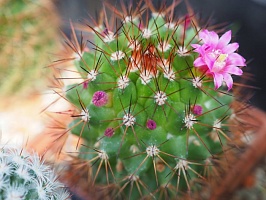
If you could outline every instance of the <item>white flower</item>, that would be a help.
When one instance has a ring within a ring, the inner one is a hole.
[[[147,39],[151,37],[152,35],[152,31],[149,29],[146,28],[142,30],[143,34],[143,38],[146,38]]]
[[[125,53],[119,50],[120,51],[117,51],[111,54],[110,60],[111,59],[113,61],[115,61],[123,59],[125,55]]]

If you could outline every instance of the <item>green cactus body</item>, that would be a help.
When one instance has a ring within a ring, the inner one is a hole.
[[[173,198],[185,191],[189,192],[198,188],[192,183],[199,179],[204,182],[207,178],[204,173],[207,159],[223,152],[223,146],[226,142],[228,129],[225,122],[230,114],[230,104],[234,98],[222,87],[215,91],[212,77],[207,76],[205,72],[194,67],[193,63],[199,54],[194,52],[191,44],[200,44],[201,42],[198,36],[200,29],[195,26],[191,18],[191,24],[186,17],[176,21],[166,21],[173,18],[170,14],[152,12],[151,17],[145,26],[140,15],[123,17],[121,26],[115,30],[108,28],[92,28],[94,36],[94,49],[83,53],[81,59],[75,61],[76,67],[84,80],[84,84],[71,85],[66,93],[67,99],[80,109],[80,113],[74,116],[75,120],[69,125],[72,133],[83,138],[85,143],[81,148],[80,157],[91,162],[94,183],[101,185],[116,184],[118,189],[117,197],[136,199],[147,196],[157,199]]]

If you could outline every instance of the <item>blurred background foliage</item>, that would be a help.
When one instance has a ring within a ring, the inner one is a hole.
[[[0,96],[8,96],[18,94],[27,97],[32,93],[43,90],[47,86],[46,79],[48,70],[45,71],[45,67],[51,62],[51,54],[56,52],[59,44],[59,17],[52,2],[49,0],[1,0],[0,3],[0,79]]]

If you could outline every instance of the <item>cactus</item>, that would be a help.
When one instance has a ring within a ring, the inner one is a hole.
[[[0,199],[10,199],[31,200],[35,199],[44,200],[50,200],[54,199],[61,200],[65,200],[70,199],[70,195],[64,187],[64,185],[58,181],[58,178],[55,174],[54,170],[50,166],[46,165],[42,159],[36,154],[30,154],[25,150],[14,146],[6,145],[1,145],[0,148]]]
[[[76,42],[67,41],[67,46],[71,48],[76,56],[74,63],[76,67],[80,82],[66,86],[63,97],[73,104],[78,112],[70,115],[74,118],[68,127],[71,133],[80,137],[83,141],[80,147],[80,158],[86,160],[91,166],[92,184],[107,185],[116,190],[114,198],[122,198],[137,199],[147,197],[157,199],[171,199],[186,193],[190,194],[195,190],[200,190],[201,184],[208,180],[208,174],[214,172],[213,165],[217,155],[226,154],[226,143],[231,142],[228,121],[232,112],[230,104],[235,98],[230,91],[233,86],[233,80],[231,75],[242,75],[241,67],[245,65],[245,59],[235,52],[238,48],[238,43],[230,43],[232,31],[227,31],[219,37],[217,33],[199,25],[192,13],[178,19],[174,18],[174,10],[178,3],[175,1],[168,7],[161,6],[157,11],[149,0],[138,3],[135,11],[130,4],[128,10],[124,4],[122,12],[108,3],[108,7],[120,18],[97,23],[95,25],[85,24],[94,39],[89,41],[91,48],[80,52],[85,43],[82,35],[79,47]]]
[[[0,5],[0,21],[1,25],[0,30],[0,55],[1,53],[0,62],[0,84],[1,96],[5,96],[17,94],[21,95],[23,92],[27,92],[27,99],[29,92],[40,91],[40,88],[44,88],[43,85],[45,79],[41,78],[44,73],[44,67],[49,64],[49,53],[55,52],[57,42],[56,38],[58,35],[57,27],[59,23],[58,17],[54,11],[53,5],[50,1],[36,0],[38,1],[26,0],[1,0]]]

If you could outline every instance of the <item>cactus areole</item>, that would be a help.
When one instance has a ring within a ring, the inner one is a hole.
[[[233,80],[231,75],[242,75],[240,67],[245,65],[245,59],[234,51],[239,47],[237,43],[229,44],[231,37],[231,31],[227,32],[219,38],[218,34],[206,28],[201,28],[193,17],[174,18],[172,13],[177,3],[173,3],[166,9],[156,10],[150,1],[138,4],[138,9],[134,13],[131,8],[124,7],[123,13],[108,5],[118,16],[114,27],[110,21],[93,25],[85,24],[89,31],[95,38],[89,42],[93,47],[85,52],[79,53],[80,58],[74,61],[76,68],[83,82],[68,86],[65,97],[78,108],[81,114],[73,120],[69,127],[72,133],[84,139],[84,144],[80,150],[80,157],[91,163],[93,184],[106,185],[115,185],[117,190],[115,198],[136,199],[147,196],[157,199],[173,198],[201,187],[195,180],[206,181],[208,175],[205,169],[213,167],[206,164],[206,160],[223,153],[223,145],[227,144],[228,134],[228,129],[226,121],[231,114],[230,105],[234,97],[227,91],[233,87]],[[214,125],[218,120],[219,126]]]

